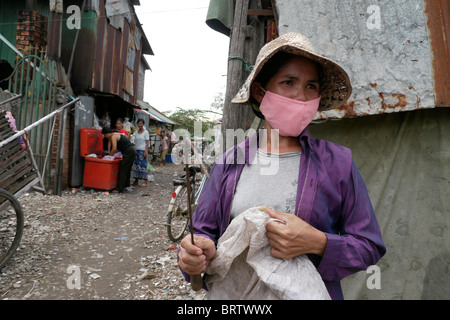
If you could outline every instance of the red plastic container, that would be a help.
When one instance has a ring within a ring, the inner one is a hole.
[[[120,161],[119,159],[111,160],[104,160],[100,158],[85,157],[85,164],[83,180],[83,186],[86,188],[91,188],[103,190],[114,190],[117,186],[117,181]]]
[[[83,186],[86,188],[91,188],[103,190],[111,190],[117,188],[117,182],[119,166],[121,159],[105,160],[101,157],[103,150],[103,136],[99,130],[88,128],[80,128],[80,150],[81,156],[85,158],[85,162],[83,180]],[[85,157],[91,154],[96,154],[98,158],[92,157]]]
[[[95,129],[91,128],[80,128],[80,151],[81,157],[85,157],[87,155],[92,154],[101,155],[103,151],[103,136],[100,130]]]

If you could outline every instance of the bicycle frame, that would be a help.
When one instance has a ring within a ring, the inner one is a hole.
[[[173,183],[175,190],[172,195],[167,212],[167,227],[169,238],[173,241],[178,241],[183,234],[187,226],[191,225],[191,236],[193,242],[193,235],[192,224],[188,223],[194,213],[197,206],[204,187],[209,176],[209,171],[202,159],[194,144],[192,143],[195,156],[201,160],[200,166],[196,165],[190,166],[186,165],[186,172],[189,176],[188,180],[186,179],[186,175],[182,176],[178,179],[174,179]],[[188,188],[188,181],[190,186],[188,190],[187,197],[188,205],[185,207],[180,206],[182,200],[186,195],[186,188]],[[203,171],[203,176],[198,187],[197,173],[199,173]],[[190,160],[187,158],[186,163]]]

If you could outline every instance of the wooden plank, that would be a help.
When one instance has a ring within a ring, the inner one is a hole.
[[[33,179],[36,175],[34,168],[32,166],[28,166],[19,174],[21,175],[14,175],[10,176],[7,180],[0,182],[0,188],[8,190],[10,190],[12,186],[14,186],[18,184],[22,184],[21,181],[28,180],[32,175]],[[17,191],[18,189],[14,190]]]
[[[12,150],[14,151],[9,151],[2,156],[0,164],[1,164],[0,172],[2,172],[8,170],[9,170],[9,166],[18,160],[25,158],[28,160],[28,158],[26,154],[22,153],[19,154],[16,150]]]
[[[2,165],[0,169],[0,174],[2,174],[5,172],[10,171],[13,166],[20,162],[24,161],[28,163],[29,164],[30,163],[26,153],[22,153],[15,157],[6,159],[3,163],[2,161]]]
[[[22,170],[28,166],[30,166],[30,163],[25,160],[29,160],[25,158],[21,158],[22,161],[18,161],[15,163],[9,166],[8,170],[4,170],[0,175],[0,185],[2,184],[13,176],[19,176],[17,177],[23,176]]]
[[[18,138],[14,139],[13,137],[16,133],[9,124],[5,111],[0,110],[0,142],[3,142],[3,146],[0,149],[0,188],[4,189],[18,196],[31,188],[39,182],[44,186],[35,163],[33,157],[30,147],[24,150],[21,145]],[[7,139],[12,140],[5,144]],[[43,190],[45,193],[45,186]]]
[[[18,140],[15,140],[13,141],[2,148],[0,150],[0,164],[4,165],[3,164],[3,162],[7,160],[8,158],[21,151],[22,147],[20,145]]]
[[[29,175],[24,179],[16,183],[9,186],[7,190],[14,194],[17,194],[20,190],[28,185],[33,181],[36,179],[36,174],[32,175]]]
[[[40,178],[38,177],[36,177],[30,181],[24,186],[19,190],[14,193],[16,197],[20,197],[21,195],[25,193],[32,188],[35,187],[35,189],[38,190],[40,190],[36,187],[35,186],[39,183],[40,183]],[[46,191],[44,190],[43,190],[44,192]],[[28,179],[27,180],[28,182]]]
[[[274,16],[273,10],[271,9],[249,9],[248,11],[248,15],[261,16]]]
[[[15,139],[0,148],[0,187],[13,193],[14,194],[36,178],[37,173],[33,166],[28,153],[24,151],[18,139]],[[0,112],[0,141],[4,141],[15,134],[15,132],[11,127],[6,117],[6,112]]]

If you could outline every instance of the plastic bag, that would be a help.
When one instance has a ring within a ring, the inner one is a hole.
[[[125,118],[123,124],[123,129],[124,129],[130,133],[131,131],[132,125],[130,121],[129,122],[129,118]]]
[[[133,133],[130,138],[130,142],[134,145],[136,145],[136,137],[135,133]]]
[[[268,299],[273,300],[328,300],[330,297],[321,277],[315,267],[306,255],[300,256],[290,259],[279,259],[270,255],[270,247],[266,233],[266,224],[274,220],[260,208],[250,208],[239,215],[232,221],[223,235],[219,240],[216,255],[206,270],[206,284],[208,288],[208,299],[258,300]]]
[[[10,125],[12,129],[16,132],[17,132],[16,123],[16,121],[11,112],[7,111],[6,114],[6,118],[7,118]],[[23,150],[24,149],[26,148],[25,142],[22,139],[21,137],[18,137],[19,142]]]

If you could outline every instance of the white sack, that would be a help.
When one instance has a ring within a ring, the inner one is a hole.
[[[266,213],[257,208],[250,208],[242,213],[231,222],[226,231],[219,240],[216,255],[206,270],[206,282],[208,289],[208,299],[214,300],[218,299],[273,300],[319,300],[330,299],[328,292],[317,270],[307,256],[300,256],[288,260],[276,258],[270,255],[270,248],[266,234],[266,224],[274,220]]]

